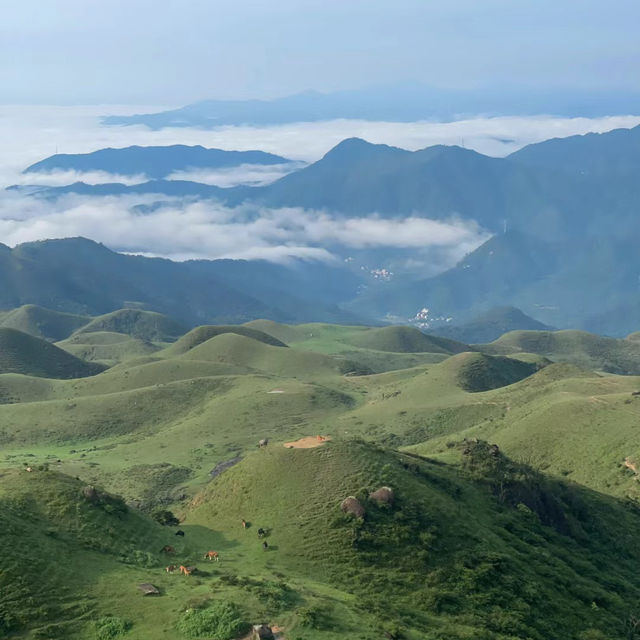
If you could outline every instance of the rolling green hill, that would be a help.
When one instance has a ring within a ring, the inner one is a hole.
[[[640,560],[635,544],[638,512],[592,492],[547,479],[524,466],[517,465],[480,443],[463,447],[461,468],[438,464],[353,442],[342,442],[314,449],[292,450],[275,447],[256,453],[218,478],[194,499],[184,522],[209,526],[216,525],[228,541],[223,553],[231,558],[241,557],[254,574],[277,568],[289,581],[308,580],[303,591],[305,600],[314,602],[318,611],[317,632],[310,628],[302,637],[332,637],[336,633],[351,637],[372,638],[401,631],[409,638],[437,639],[448,638],[537,638],[549,640],[572,637],[623,638],[626,612],[636,599],[635,566]],[[366,514],[362,520],[341,514],[340,503],[350,494],[359,498]],[[393,505],[378,504],[367,495],[382,484],[393,488]],[[265,527],[270,550],[264,554],[253,530]],[[335,588],[330,601],[322,598],[322,582]],[[620,526],[631,533],[628,541],[619,541]],[[247,532],[238,525],[242,517],[252,522]]]
[[[150,342],[171,342],[186,333],[187,328],[165,315],[137,309],[121,309],[92,319],[79,329],[78,333],[109,332],[124,334]]]
[[[0,327],[16,329],[39,338],[55,342],[66,338],[79,328],[87,324],[91,319],[87,316],[60,312],[35,305],[28,304],[7,312],[0,314]]]
[[[523,352],[535,353],[562,362],[569,362],[588,369],[595,369],[613,373],[636,375],[640,374],[640,346],[632,340],[624,340],[604,337],[579,331],[564,330],[555,332],[543,331],[521,331],[509,332],[488,345],[479,345],[475,347],[487,353],[507,355]]]
[[[419,353],[426,352],[452,354],[469,350],[468,346],[450,339],[426,335],[416,328],[401,326],[391,326],[387,327],[368,329],[353,336],[350,342],[356,346],[380,351],[402,353]]]
[[[41,638],[79,638],[96,637],[96,621],[109,613],[110,601],[114,596],[124,602],[127,595],[134,595],[136,582],[141,582],[152,566],[160,566],[161,558],[158,552],[166,539],[160,526],[136,512],[127,508],[122,500],[55,471],[35,467],[30,472],[25,469],[3,473],[0,489],[0,534],[4,551],[0,560],[0,637]],[[120,584],[115,593],[106,585],[117,572]]]
[[[100,365],[86,362],[74,356],[46,341],[14,329],[0,328],[0,373],[19,373],[27,375],[54,378],[78,378],[97,374],[104,369]]]
[[[0,545],[16,551],[0,560],[0,611],[17,637],[80,640],[97,636],[96,621],[110,615],[131,626],[122,639],[153,640],[160,634],[187,640],[183,625],[212,615],[218,602],[230,603],[245,624],[263,620],[285,627],[285,638],[372,640],[402,630],[405,640],[604,640],[624,640],[624,626],[637,600],[640,449],[637,444],[640,377],[597,373],[560,360],[598,357],[590,337],[570,332],[519,332],[492,343],[513,354],[385,351],[381,348],[456,345],[403,327],[374,328],[325,324],[287,325],[258,320],[247,325],[199,327],[159,351],[136,352],[145,342],[126,334],[104,331],[76,332],[63,346],[113,355],[114,366],[97,375],[72,379],[53,379],[13,373],[0,374]],[[80,491],[89,484],[124,497],[128,510],[115,497],[89,510]],[[161,508],[178,515],[184,539],[146,519]],[[366,509],[364,521],[353,520],[340,512],[341,501],[355,495]],[[612,362],[626,363],[632,352],[612,350],[611,343],[634,346],[633,340],[601,339]],[[19,578],[6,569],[24,565],[35,546],[51,559],[46,568],[39,558]],[[383,485],[394,488],[393,506],[378,505],[367,494]],[[201,575],[186,577],[164,572],[167,563],[197,565]],[[317,446],[319,434],[332,440],[310,449],[284,448],[283,443],[303,438]],[[38,358],[53,344],[4,328],[28,341]],[[145,598],[135,588],[145,581],[160,587],[161,596]],[[517,334],[546,336],[544,344],[511,339]],[[220,563],[202,561],[205,550],[219,551]],[[172,560],[158,553],[165,543],[177,547]],[[266,552],[256,534],[259,527],[268,529]],[[371,375],[361,365],[368,360],[382,371]]]
[[[159,350],[161,346],[156,345],[151,342],[125,334],[106,331],[93,331],[91,332],[77,332],[66,340],[56,343],[59,347],[77,357],[90,362],[98,362],[110,366],[134,358],[152,354]]]
[[[226,334],[233,334],[247,337],[265,344],[281,347],[286,347],[286,344],[269,334],[246,326],[230,325],[216,325],[214,326],[204,326],[198,327],[190,331],[179,339],[175,344],[167,348],[166,354],[170,356],[183,354],[216,336]]]
[[[442,364],[441,368],[449,372],[455,380],[456,384],[466,391],[473,392],[487,391],[498,388],[507,386],[519,381],[531,375],[537,371],[538,367],[534,364],[500,356],[489,356],[485,354],[467,352],[451,357]]]

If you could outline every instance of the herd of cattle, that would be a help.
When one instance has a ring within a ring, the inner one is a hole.
[[[180,573],[188,576],[197,571],[197,567],[193,566],[178,565],[170,564],[164,569],[168,573],[172,573],[178,569]],[[262,539],[262,547],[265,552],[270,547],[265,539],[268,531],[260,527],[257,531],[258,538]],[[209,550],[204,555],[203,559],[218,562],[219,560],[219,554],[217,551]],[[171,545],[164,545],[160,551],[162,553],[169,555],[175,555],[176,551],[175,547]],[[242,519],[241,524],[243,529],[247,529],[250,525],[245,519]],[[174,535],[183,537],[185,536],[185,532],[179,529]]]

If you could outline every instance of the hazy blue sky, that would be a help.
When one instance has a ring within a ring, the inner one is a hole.
[[[377,0],[24,0],[3,3],[0,25],[0,103],[138,103],[177,104],[209,97],[270,97],[308,89],[328,90],[413,80],[445,87],[516,84],[525,86],[640,89],[640,49],[637,32],[640,21],[639,0]]]

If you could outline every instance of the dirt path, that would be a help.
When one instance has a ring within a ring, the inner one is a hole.
[[[323,445],[324,443],[331,440],[331,436],[323,436],[320,435],[316,436],[310,436],[302,438],[296,441],[284,443],[285,448],[303,448],[301,449],[314,448]]]

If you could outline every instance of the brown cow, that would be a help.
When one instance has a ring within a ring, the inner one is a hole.
[[[169,545],[165,545],[161,550],[160,552],[162,553],[171,554],[175,554],[176,552],[175,548],[173,546]]]
[[[173,573],[176,569],[177,568],[176,565],[170,565],[165,568],[167,573]]]
[[[219,561],[219,556],[218,552],[214,551],[209,551],[204,555],[204,559]]]
[[[242,524],[242,528],[245,529],[247,528],[247,523],[245,519],[242,519],[241,524]]]
[[[180,573],[185,575],[188,576],[193,572],[194,568],[195,567],[187,567],[182,565],[178,568],[180,569]]]

